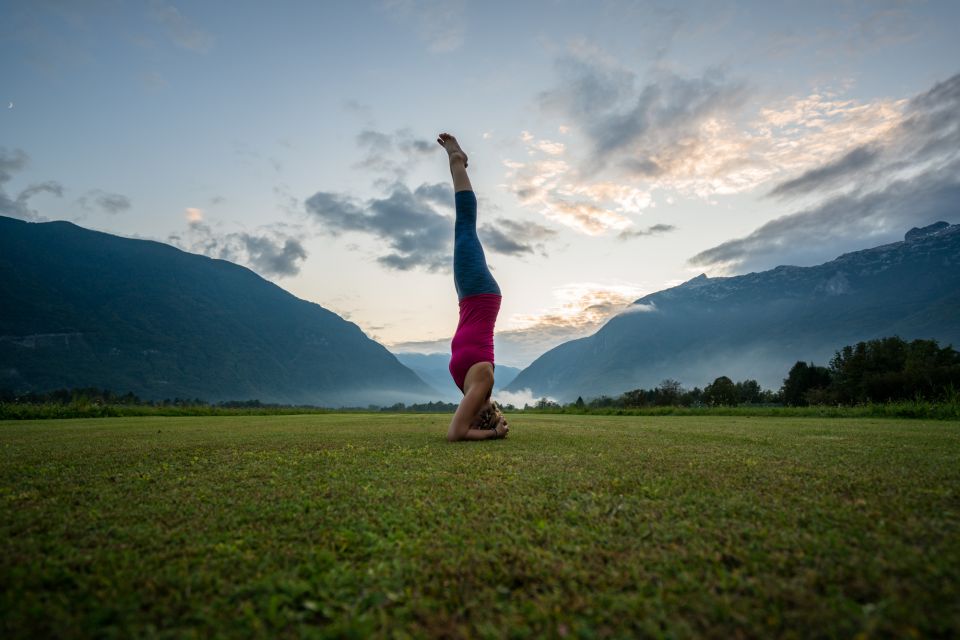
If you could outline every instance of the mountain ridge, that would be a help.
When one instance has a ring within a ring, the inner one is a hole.
[[[907,338],[933,338],[952,343],[960,342],[960,278],[955,267],[960,261],[960,225],[939,223],[910,230],[902,241],[844,254],[826,263],[809,267],[783,265],[767,271],[713,278],[702,274],[681,284],[640,298],[591,336],[564,343],[542,355],[519,374],[507,390],[529,389],[536,395],[549,395],[565,401],[580,395],[616,394],[632,388],[656,386],[663,378],[677,378],[687,384],[704,384],[719,375],[759,379],[764,386],[776,388],[795,360],[827,360],[837,348],[856,341],[897,334]]]
[[[0,216],[0,295],[6,302],[0,318],[0,386],[24,391],[76,386],[99,386],[121,392],[131,391],[144,398],[200,397],[205,400],[258,399],[267,402],[342,405],[431,400],[430,388],[382,346],[366,336],[359,327],[317,304],[300,299],[245,267],[223,260],[190,253],[157,241],[123,238],[63,221],[35,223]]]

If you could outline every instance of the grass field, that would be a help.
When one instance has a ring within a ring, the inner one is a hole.
[[[511,437],[502,441],[450,444],[444,441],[448,415],[332,415],[157,418],[0,422],[0,609],[3,637],[300,636],[661,637],[752,637],[955,636],[960,633],[960,422],[726,417],[626,417],[521,415],[511,420]]]

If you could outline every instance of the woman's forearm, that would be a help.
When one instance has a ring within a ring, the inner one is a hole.
[[[461,439],[466,440],[483,440],[493,438],[497,436],[496,430],[492,429],[469,429]]]

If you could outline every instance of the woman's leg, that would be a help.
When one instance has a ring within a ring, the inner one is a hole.
[[[454,256],[453,261],[455,285],[459,299],[474,295],[485,293],[501,294],[500,288],[490,272],[485,259],[485,255],[477,233],[476,223],[477,215],[477,202],[475,194],[471,191],[460,191],[455,193],[456,215],[454,242]]]
[[[438,137],[437,141],[448,153],[450,168],[455,192],[464,191],[472,191],[472,187],[466,171],[468,164],[468,159],[454,136],[447,133],[441,133]]]
[[[451,173],[454,185],[456,212],[454,254],[454,277],[458,298],[485,293],[501,293],[498,285],[489,270],[476,228],[477,214],[477,201],[466,171],[467,157],[454,137],[444,133],[438,137],[438,141],[448,152]]]

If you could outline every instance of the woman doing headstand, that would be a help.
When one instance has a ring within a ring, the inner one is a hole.
[[[454,235],[454,281],[459,300],[459,323],[451,344],[450,374],[464,395],[449,427],[447,437],[448,441],[469,440],[480,440],[506,437],[509,431],[508,423],[491,398],[494,381],[494,328],[501,302],[501,293],[498,285],[488,268],[476,229],[477,200],[466,172],[468,159],[455,138],[447,133],[440,133],[437,141],[448,153],[455,194],[456,216]]]

